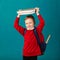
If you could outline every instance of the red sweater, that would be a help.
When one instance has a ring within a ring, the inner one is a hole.
[[[17,31],[19,31],[20,35],[21,33],[24,38],[24,43],[23,52],[23,56],[36,56],[41,55],[41,51],[38,44],[35,36],[33,30],[27,30],[25,34],[24,33],[25,28],[23,28],[23,27],[19,25],[19,18],[17,16],[16,19],[14,23],[14,26]],[[38,15],[38,18],[40,22],[36,28],[41,41],[42,43],[44,40],[44,38],[42,34],[42,30],[44,26],[44,21],[41,15]]]

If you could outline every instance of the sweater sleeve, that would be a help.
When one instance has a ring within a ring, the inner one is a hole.
[[[19,18],[17,16],[16,19],[14,23],[14,28],[20,33],[22,34],[20,35],[24,35],[24,28],[23,27],[19,25]]]
[[[38,15],[39,23],[37,27],[37,28],[41,33],[43,29],[45,23],[44,20],[41,15]]]

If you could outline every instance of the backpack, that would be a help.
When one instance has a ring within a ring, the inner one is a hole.
[[[46,45],[48,45],[44,42],[46,41],[43,42],[40,42],[40,39],[38,33],[36,29],[36,27],[34,27],[34,34],[36,38],[38,44],[41,50],[41,55],[43,55],[46,49]],[[26,28],[24,31],[25,34],[26,30]]]

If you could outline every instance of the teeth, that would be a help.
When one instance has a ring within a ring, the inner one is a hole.
[[[34,14],[35,13],[35,9],[28,9],[26,10],[21,10],[17,11],[17,13],[23,15],[30,14]]]

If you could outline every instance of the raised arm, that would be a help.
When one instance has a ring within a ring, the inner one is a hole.
[[[24,28],[21,26],[19,24],[20,15],[18,14],[14,23],[14,27],[17,31],[23,35],[24,35]]]
[[[45,23],[44,20],[41,15],[38,15],[39,23],[37,27],[38,31],[39,29],[41,33],[43,29]]]
[[[36,8],[36,13],[38,17],[39,21],[39,23],[37,27],[37,28],[41,33],[45,24],[44,20],[40,14],[39,15],[39,10],[40,9]]]

